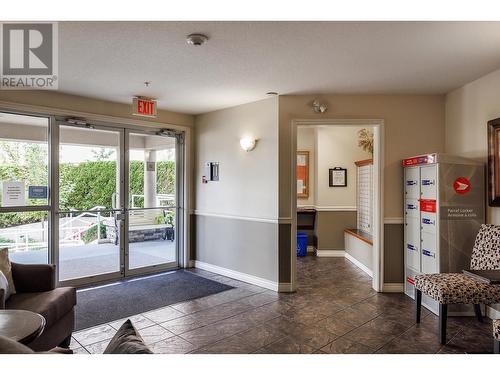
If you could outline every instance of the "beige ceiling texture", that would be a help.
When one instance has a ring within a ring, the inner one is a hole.
[[[125,103],[130,102],[132,95],[145,95],[158,98],[160,108],[192,114],[196,114],[263,99],[267,91],[275,91],[281,94],[443,94],[500,67],[500,22],[60,22],[59,27],[59,89],[64,92]],[[187,45],[185,36],[195,32],[205,33],[210,38],[206,46],[196,47]],[[152,81],[147,89],[143,81]]]

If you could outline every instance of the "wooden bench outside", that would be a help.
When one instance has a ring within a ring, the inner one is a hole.
[[[157,218],[165,217],[165,209],[147,209],[145,210],[129,211],[129,242],[139,242],[160,239],[174,241],[175,234],[173,225],[162,223],[158,223]],[[119,223],[115,216],[105,222],[107,238],[113,241],[117,245],[118,243]]]

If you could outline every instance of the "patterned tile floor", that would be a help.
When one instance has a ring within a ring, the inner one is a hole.
[[[299,284],[299,292],[288,294],[271,292],[265,289],[201,270],[190,270],[198,275],[231,285],[236,288],[221,293],[169,306],[132,317],[133,322],[146,342],[155,353],[403,353],[445,353],[492,352],[491,320],[487,319],[481,324],[471,317],[450,317],[448,324],[448,344],[440,346],[437,335],[438,321],[436,316],[424,309],[421,325],[414,324],[414,302],[404,295],[396,293],[384,294],[374,292],[371,288],[371,279],[347,260],[340,258],[319,258],[308,256],[297,261]],[[71,346],[76,353],[102,353],[123,320],[73,333]]]

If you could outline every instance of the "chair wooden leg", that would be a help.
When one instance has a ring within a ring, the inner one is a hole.
[[[420,323],[421,317],[421,309],[422,297],[422,293],[420,290],[416,289],[415,290],[416,309],[416,322],[417,324]]]
[[[446,343],[446,339],[447,319],[447,305],[445,304],[439,304],[439,327],[440,343],[443,345],[447,344]]]
[[[500,340],[498,340],[494,339],[494,354],[500,354]]]
[[[482,323],[484,322],[481,310],[480,304],[474,304],[474,309],[477,320]]]

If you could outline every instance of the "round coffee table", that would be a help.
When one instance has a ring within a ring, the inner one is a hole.
[[[43,331],[46,323],[45,318],[41,315],[30,311],[22,310],[0,310],[0,334],[23,344],[28,344],[35,340]]]

